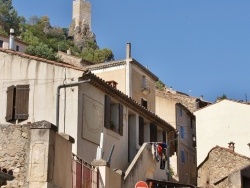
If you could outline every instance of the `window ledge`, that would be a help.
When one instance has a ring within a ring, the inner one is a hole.
[[[108,129],[105,130],[107,130],[107,134],[117,139],[120,139],[121,136],[119,135],[120,134],[112,130]]]

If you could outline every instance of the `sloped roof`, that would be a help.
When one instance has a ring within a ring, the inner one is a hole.
[[[208,153],[207,156],[201,164],[200,162],[200,164],[197,168],[199,169],[208,159],[209,158],[209,154],[215,149],[219,149],[218,148],[230,153],[236,156],[249,160],[250,163],[250,158],[248,157],[235,152],[228,148],[221,147],[217,145],[218,146],[213,147]]]
[[[87,71],[87,72],[84,73],[81,79],[85,80],[90,79],[90,83],[96,87],[100,89],[111,96],[117,99],[122,103],[135,111],[142,116],[147,118],[148,119],[154,124],[160,127],[165,130],[174,131],[176,130],[168,123],[152,112],[147,109],[137,102],[130,97],[127,96],[127,95],[120,91],[107,84],[106,82],[92,73]]]
[[[93,70],[97,70],[113,67],[123,65],[127,64],[126,63],[126,59],[122,60],[120,60],[108,62],[98,64],[86,67],[87,69],[91,71]],[[158,79],[158,77],[151,72],[151,71],[144,67],[144,66],[134,59],[130,59],[130,62],[135,65],[141,69],[145,72],[151,77],[155,80],[157,81]]]
[[[41,61],[45,63],[51,64],[63,67],[70,68],[81,71],[85,71],[86,70],[77,66],[72,65],[64,62],[60,62],[54,61],[39,57],[30,55],[25,53],[20,52],[8,49],[0,48],[0,52],[2,52],[10,54],[19,56],[23,58],[31,59],[32,60]]]
[[[9,54],[16,55],[21,57],[38,61],[41,61],[45,63],[52,64],[58,66],[75,69],[76,70],[83,71],[84,73],[82,77],[82,79],[91,79],[90,83],[94,85],[112,96],[118,98],[120,102],[121,101],[127,106],[128,106],[132,109],[133,109],[141,115],[148,118],[151,122],[165,130],[167,129],[171,131],[175,131],[175,129],[168,123],[155,114],[144,107],[142,106],[130,97],[120,91],[116,89],[115,89],[109,85],[103,80],[92,73],[91,73],[85,69],[66,63],[62,62],[58,62],[38,57],[15,51],[7,49],[0,48],[0,52],[8,53]],[[122,63],[120,62],[116,62],[117,64]]]
[[[16,41],[24,45],[28,46],[29,45],[25,42],[24,42],[21,40],[15,37],[15,41]],[[9,39],[9,36],[5,35],[1,33],[0,32],[0,37],[2,37],[6,39]]]
[[[208,108],[212,106],[217,105],[217,104],[222,102],[227,101],[234,103],[245,105],[250,105],[249,103],[242,102],[234,100],[228,99],[223,99],[218,101],[217,101],[214,103],[212,103],[202,108],[197,109],[194,113],[195,113],[202,110],[206,108]]]

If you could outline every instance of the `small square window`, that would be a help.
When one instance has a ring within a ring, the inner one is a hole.
[[[0,40],[0,45],[1,49],[3,46],[3,42],[4,41]]]
[[[19,51],[19,47],[20,46],[16,45],[16,51]]]

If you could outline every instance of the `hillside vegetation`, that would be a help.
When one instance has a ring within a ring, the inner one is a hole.
[[[52,60],[60,60],[56,55],[59,50],[65,52],[70,49],[72,54],[85,60],[89,61],[93,63],[100,63],[112,60],[115,58],[111,50],[106,48],[100,50],[95,40],[85,40],[83,47],[79,48],[73,41],[72,37],[68,36],[68,28],[52,27],[50,24],[50,20],[48,16],[44,16],[40,17],[34,16],[27,20],[23,16],[19,16],[17,12],[12,5],[12,0],[0,0],[0,33],[8,35],[10,28],[14,28],[16,37],[25,42],[29,45],[26,50],[25,53],[36,56]]]

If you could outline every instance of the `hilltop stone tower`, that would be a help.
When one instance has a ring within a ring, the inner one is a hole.
[[[73,7],[72,18],[72,22],[69,29],[69,33],[68,35],[73,38],[74,43],[81,49],[83,49],[85,46],[85,42],[87,41],[91,41],[95,43],[96,43],[95,35],[91,30],[91,3],[84,0],[73,0]]]
[[[72,21],[73,19],[75,23],[75,27],[80,26],[84,24],[87,24],[91,31],[91,6],[90,2],[88,2],[84,0],[73,0],[73,12]]]

